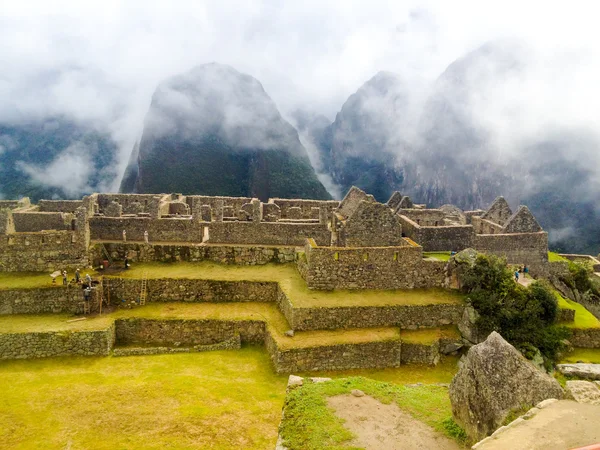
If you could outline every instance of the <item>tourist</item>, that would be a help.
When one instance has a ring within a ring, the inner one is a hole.
[[[519,270],[515,270],[515,274],[514,272],[515,278],[515,280],[518,284],[519,280]]]
[[[84,295],[84,299],[87,303],[89,301],[91,293],[91,289],[89,286],[85,288],[83,293]]]
[[[92,279],[90,275],[88,274],[87,273],[85,277],[86,285],[89,287],[93,286],[92,285]]]
[[[75,281],[78,285],[79,284],[81,280],[79,279],[81,278],[80,275],[80,270],[77,268],[75,272]]]
[[[123,241],[126,242],[126,230],[123,230],[122,233]]]
[[[148,232],[146,229],[144,232],[144,241],[147,245],[149,242]]]
[[[62,274],[63,280],[63,284],[65,287],[68,283],[67,273],[66,270],[63,270]]]
[[[129,268],[129,263],[127,255],[124,260],[124,268],[127,269]]]
[[[523,270],[525,274],[528,274],[529,273],[529,269],[528,266],[525,265]]]

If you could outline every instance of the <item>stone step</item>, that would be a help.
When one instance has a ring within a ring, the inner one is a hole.
[[[570,380],[566,382],[566,391],[568,396],[569,396],[579,403],[584,403],[596,405],[600,405],[600,388],[598,382],[594,382],[578,380]]]

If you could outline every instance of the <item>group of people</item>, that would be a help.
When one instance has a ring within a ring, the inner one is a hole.
[[[520,274],[528,274],[529,272],[529,268],[525,265],[523,265],[516,269],[514,273],[515,279],[515,280],[518,284],[519,280]]]

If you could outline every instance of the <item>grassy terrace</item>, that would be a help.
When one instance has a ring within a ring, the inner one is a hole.
[[[210,262],[192,263],[179,262],[170,264],[160,263],[150,263],[135,265],[129,270],[120,272],[118,276],[129,278],[141,278],[145,272],[149,278],[185,278],[210,279],[228,281],[270,281],[279,282],[282,288],[289,298],[294,307],[372,306],[405,305],[423,305],[453,303],[461,303],[463,298],[459,293],[440,289],[388,290],[370,290],[366,291],[352,290],[318,291],[308,289],[293,264],[273,264],[254,266],[222,265]]]
[[[569,262],[569,260],[559,255],[558,253],[548,251],[548,261],[551,262]]]
[[[62,276],[57,277],[55,285],[52,283],[52,279],[47,272],[0,272],[0,289],[26,289],[49,288],[63,288],[62,283]],[[81,270],[81,277],[83,278],[88,273],[93,277],[99,276],[96,272],[90,269],[91,270]],[[69,281],[75,277],[74,272],[69,272],[68,276]]]
[[[0,397],[0,448],[42,448],[54,450],[91,448],[98,449],[142,448],[147,449],[197,449],[204,448],[227,449],[257,449],[274,448],[285,394],[287,375],[278,375],[271,371],[269,357],[264,349],[252,346],[237,351],[224,351],[169,355],[140,356],[123,358],[101,357],[75,357],[20,361],[0,361],[0,386],[11,386]],[[399,384],[449,382],[456,371],[456,358],[448,358],[436,367],[410,365],[394,369],[312,373],[311,376],[362,376]],[[448,397],[441,395],[435,402],[427,404],[432,410],[447,413]],[[407,401],[421,402],[419,396]]]
[[[264,321],[280,349],[301,348],[320,346],[396,340],[400,339],[400,331],[395,327],[340,330],[327,330],[298,332],[292,337],[285,336],[285,331],[290,328],[285,318],[274,303],[257,303],[229,303],[225,304],[201,303],[169,303],[163,304],[155,303],[134,309],[120,310],[101,316],[91,316],[85,320],[69,322],[73,317],[68,315],[60,314],[34,315],[0,315],[0,331],[7,333],[18,333],[52,331],[105,330],[115,319],[136,317],[151,319],[207,319],[240,321],[249,320]]]
[[[558,306],[562,309],[571,309],[575,310],[575,318],[574,322],[565,323],[564,325],[571,328],[600,328],[600,321],[582,305],[578,303],[563,297],[555,290],[555,294],[558,300]]]
[[[451,252],[449,251],[447,252],[423,252],[423,257],[425,258],[429,258],[438,260],[443,261],[449,261],[449,260],[451,256]]]
[[[400,337],[403,342],[430,345],[435,343],[441,338],[456,339],[460,339],[461,335],[456,326],[451,325],[443,327],[413,330],[400,330]]]

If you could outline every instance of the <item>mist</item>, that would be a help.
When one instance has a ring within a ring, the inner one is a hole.
[[[116,190],[133,145],[140,136],[154,91],[163,80],[211,61],[227,64],[258,79],[286,119],[294,123],[293,114],[299,109],[334,120],[343,103],[366,81],[383,69],[401,77],[410,107],[404,113],[402,128],[383,123],[390,151],[400,158],[410,158],[410,149],[419,145],[420,134],[413,132],[426,121],[423,107],[437,87],[436,81],[452,63],[489,42],[519,42],[508,53],[517,62],[506,70],[483,65],[473,69],[473,79],[485,79],[486,85],[464,101],[465,112],[487,133],[488,152],[473,155],[522,172],[523,191],[537,189],[528,185],[521,148],[552,129],[587,135],[595,143],[600,117],[600,56],[597,44],[600,32],[595,23],[595,4],[573,1],[567,5],[544,2],[408,1],[333,1],[279,2],[275,1],[233,2],[183,1],[174,2],[64,1],[49,2],[39,1],[6,2],[0,11],[0,58],[3,68],[0,78],[0,122],[15,123],[37,117],[63,115],[109,133],[120,149],[114,181],[107,189]],[[593,197],[599,190],[598,149],[593,145],[574,146],[560,156],[593,169],[589,175],[589,188],[580,194]],[[319,161],[305,137],[301,136],[318,173]],[[55,177],[37,175],[41,182],[56,183]],[[85,181],[76,179],[73,185],[85,187]],[[335,196],[335,187],[321,174]],[[85,159],[74,156],[74,165]]]

